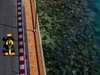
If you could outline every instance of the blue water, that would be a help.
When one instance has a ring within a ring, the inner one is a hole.
[[[96,20],[95,18],[96,26],[96,34],[95,32],[96,38],[96,44],[99,49],[100,49],[100,0],[96,0],[95,5],[95,7],[97,11],[95,12],[96,14]]]
[[[97,69],[98,73],[94,74],[95,75],[100,75],[100,0],[95,0],[93,1],[95,2],[91,2],[94,0],[88,0],[90,1],[89,9],[90,7],[92,11],[91,12],[95,13],[91,15],[91,14],[92,13],[88,14],[92,16],[95,15],[94,20],[94,22],[95,26],[94,24],[95,30],[94,29],[95,33],[94,37],[95,35],[95,40],[96,40],[95,44],[96,48],[95,46],[96,55],[92,55],[97,57],[95,58],[94,59],[96,66],[95,68]]]

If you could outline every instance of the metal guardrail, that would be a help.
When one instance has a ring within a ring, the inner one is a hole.
[[[31,0],[31,5],[32,17],[33,15],[32,19],[34,22],[33,21],[34,25],[33,23],[34,35],[36,40],[36,44],[37,48],[36,51],[37,55],[38,65],[39,75],[46,75],[45,63],[44,60],[43,51],[41,38],[39,26],[38,17],[36,11],[36,1],[35,0]]]
[[[27,36],[28,51],[28,55],[29,65],[29,73],[30,71],[29,75],[46,75],[45,67],[43,54],[42,45],[40,33],[39,27],[38,20],[36,12],[36,5],[35,0],[24,0],[24,5],[25,19]]]

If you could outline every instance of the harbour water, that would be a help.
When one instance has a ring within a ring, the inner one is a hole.
[[[96,20],[95,18],[96,26],[96,34],[95,32],[96,36],[96,43],[98,48],[100,49],[100,0],[96,0],[95,6],[96,5],[95,7],[97,11],[95,12],[96,14]]]
[[[92,3],[95,5],[91,7],[93,7],[92,10],[95,14],[95,21],[94,19],[95,27],[95,42],[96,40],[95,47],[96,45],[95,51],[97,52],[96,55],[97,59],[93,59],[96,61],[95,65],[96,63],[95,69],[96,67],[97,73],[93,75],[100,75],[100,0],[93,0],[96,2]]]

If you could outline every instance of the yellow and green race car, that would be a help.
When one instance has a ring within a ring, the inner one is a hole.
[[[11,33],[9,33],[6,35],[7,36],[3,38],[4,44],[4,46],[2,46],[6,49],[3,50],[4,55],[6,56],[11,55],[9,56],[14,56],[15,55],[14,44],[14,38],[13,38]]]

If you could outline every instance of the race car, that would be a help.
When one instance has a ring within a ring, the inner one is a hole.
[[[7,37],[3,37],[4,44],[3,48],[4,46],[3,54],[6,56],[14,56],[15,55],[14,44],[14,38],[13,38],[11,33],[9,33],[5,36]]]

